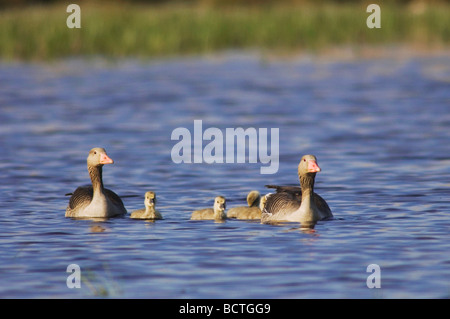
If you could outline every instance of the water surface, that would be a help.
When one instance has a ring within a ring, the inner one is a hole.
[[[150,62],[123,60],[116,63],[72,60],[48,64],[0,64],[0,296],[4,298],[88,298],[101,296],[127,298],[448,298],[450,293],[449,223],[450,185],[450,61],[449,57],[332,61],[304,58],[288,61],[265,61],[252,55],[226,56]],[[209,207],[216,195],[227,196],[229,206],[244,205],[247,192],[254,189],[266,194],[265,184],[297,185],[296,167],[303,154],[316,154],[322,170],[316,177],[316,191],[326,199],[336,218],[318,223],[312,232],[301,231],[298,224],[264,225],[257,222],[230,220],[224,223],[189,221],[191,209]],[[185,127],[192,131],[195,119],[203,120],[203,128],[280,128],[280,164],[278,172],[272,175],[260,175],[261,164],[174,164],[170,155],[176,141],[171,141],[171,132],[178,127]],[[100,222],[64,218],[68,197],[63,195],[89,182],[86,166],[87,151],[96,146],[105,147],[115,164],[104,167],[104,184],[121,195],[129,212],[143,207],[145,190],[157,192],[158,206],[165,219],[154,223],[132,220],[128,216]],[[68,264],[79,264],[83,279],[81,289],[68,289],[66,284]],[[366,284],[368,264],[378,264],[381,268],[381,289],[369,289]]]

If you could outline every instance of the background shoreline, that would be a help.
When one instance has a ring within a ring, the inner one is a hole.
[[[87,3],[81,2],[81,29],[69,29],[66,25],[66,19],[70,15],[63,4],[6,8],[0,10],[0,61],[50,60],[74,56],[103,56],[107,58],[133,57],[147,59],[208,54],[230,50],[235,51],[260,51],[270,56],[290,56],[304,53],[321,55],[326,54],[348,55],[351,47],[350,53],[365,56],[385,54],[386,48],[407,47],[401,51],[414,50],[419,54],[447,51],[450,45],[450,29],[446,21],[450,21],[450,3],[441,2],[415,7],[392,2],[381,4],[381,29],[369,29],[366,25],[366,20],[369,15],[366,11],[367,3],[350,3],[338,4],[333,2],[317,5],[310,4],[283,4],[267,6],[225,6],[203,5],[196,2],[185,4],[164,3],[159,5],[149,4],[110,4],[102,2]]]

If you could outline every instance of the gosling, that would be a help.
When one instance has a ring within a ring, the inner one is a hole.
[[[267,195],[262,196],[260,202],[259,209],[260,207],[261,213],[264,209],[264,207],[267,201],[268,195],[270,194],[265,194]]]
[[[226,201],[225,197],[221,196],[217,196],[214,201],[214,208],[208,208],[194,211],[191,216],[191,220],[217,220],[221,221],[226,219],[227,218],[225,213],[226,205]]]
[[[156,196],[154,192],[153,191],[149,191],[145,193],[145,199],[144,203],[145,205],[145,209],[141,209],[133,211],[130,217],[134,219],[145,219],[156,220],[163,219],[161,214],[155,209],[156,201]]]
[[[261,197],[259,191],[252,191],[248,193],[247,199],[248,207],[242,206],[238,207],[234,207],[227,211],[227,218],[246,219],[261,219],[261,207],[260,209],[261,201]],[[263,206],[264,208],[264,203]]]

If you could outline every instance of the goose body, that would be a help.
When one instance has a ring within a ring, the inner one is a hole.
[[[144,203],[146,208],[142,209],[136,210],[132,212],[130,217],[134,219],[150,219],[154,220],[159,219],[163,219],[161,214],[155,209],[156,201],[156,196],[154,192],[150,191],[149,191],[145,193],[145,199]]]
[[[261,211],[260,207],[261,197],[259,191],[251,191],[247,197],[247,201],[248,205],[247,207],[243,206],[238,207],[234,207],[228,210],[227,215],[228,218],[245,219],[261,219]]]
[[[88,169],[92,184],[91,186],[83,186],[79,187],[75,190],[70,198],[65,215],[67,217],[94,218],[107,218],[116,216],[126,214],[127,212],[121,199],[117,194],[103,186],[102,173],[102,167],[106,164],[114,164],[113,160],[107,156],[106,151],[102,148],[94,148],[90,151],[87,159]]]
[[[226,205],[226,201],[225,197],[221,196],[217,196],[214,201],[214,205],[213,208],[208,208],[194,211],[191,216],[190,220],[225,220],[227,217],[225,213]]]
[[[276,189],[276,193],[266,195],[267,201],[264,207],[261,220],[265,223],[285,221],[290,222],[299,222],[306,225],[310,223],[314,223],[321,220],[333,217],[331,210],[325,200],[320,196],[314,192],[314,183],[316,173],[322,171],[318,165],[316,157],[312,155],[304,155],[301,160],[298,167],[298,171],[300,182],[300,187],[288,186],[283,186],[265,185],[268,187]]]

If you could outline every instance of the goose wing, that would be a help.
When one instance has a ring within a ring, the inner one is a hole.
[[[115,205],[115,206],[120,207],[124,207],[123,201],[121,199],[116,193],[109,189],[104,188],[104,193],[107,199]]]
[[[299,194],[291,192],[277,192],[277,193],[269,195],[265,204],[263,212],[267,218],[275,214],[287,215],[295,211],[300,207],[301,203],[301,192],[299,196]]]
[[[292,193],[301,196],[301,187],[297,186],[287,186],[269,185],[265,185],[265,187],[270,188],[276,189],[276,191],[277,193],[284,192]]]
[[[276,189],[277,193],[272,195],[284,194],[283,193],[289,194],[296,197],[298,201],[297,209],[300,205],[302,196],[301,187],[297,186],[286,186],[268,185],[264,185],[268,188]],[[319,211],[328,218],[333,216],[331,210],[326,202],[321,196],[314,192],[314,202]],[[288,210],[291,205],[293,210],[295,207],[292,201],[290,204],[286,204],[286,210]],[[290,196],[283,195],[279,197],[282,197],[289,201]],[[277,202],[282,201],[281,199],[276,199]],[[279,204],[271,204],[274,205],[281,205]],[[275,199],[271,200],[275,202]]]
[[[68,207],[71,211],[79,207],[86,206],[90,204],[92,200],[93,196],[93,187],[91,186],[80,186],[73,192],[71,197],[70,198]]]
[[[90,204],[93,198],[93,186],[80,186],[72,193],[69,201],[68,210],[72,211],[76,209],[77,210]],[[117,194],[110,190],[105,188],[104,193],[107,199],[117,207],[125,209],[123,202]]]
[[[316,206],[323,216],[323,218],[329,218],[333,217],[333,215],[330,208],[327,203],[321,196],[316,193],[314,193],[314,202]]]

